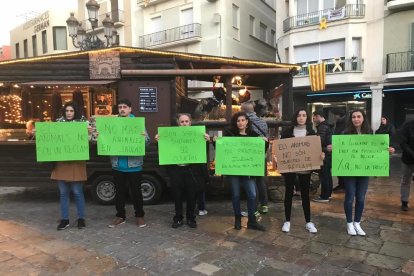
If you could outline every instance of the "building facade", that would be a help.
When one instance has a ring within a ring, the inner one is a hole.
[[[12,58],[11,57],[10,46],[8,45],[2,45],[4,46],[0,47],[0,61],[8,60]]]

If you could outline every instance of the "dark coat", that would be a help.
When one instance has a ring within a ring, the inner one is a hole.
[[[402,153],[402,162],[403,162],[408,165],[414,164],[414,120],[412,120],[403,125],[401,132],[401,141],[400,146],[403,152]]]
[[[333,133],[335,135],[342,134],[344,132],[346,124],[346,116],[342,116],[344,117],[338,119],[335,124],[335,127]]]
[[[331,152],[327,151],[327,146],[331,144],[332,144],[332,127],[325,121],[317,125],[317,135],[320,136],[321,141],[322,151],[326,153],[324,154],[331,154]]]

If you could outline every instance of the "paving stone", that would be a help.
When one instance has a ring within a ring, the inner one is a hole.
[[[345,245],[345,247],[357,249],[375,253],[378,253],[382,247],[384,242],[380,239],[375,239],[370,237],[366,237],[354,236],[355,237],[351,237]]]
[[[406,262],[403,266],[401,271],[404,273],[411,275],[414,275],[414,261],[410,260]]]
[[[405,262],[403,259],[389,256],[372,253],[370,253],[367,257],[365,261],[366,264],[386,269],[395,270],[400,269]]]
[[[408,259],[414,259],[414,246],[398,243],[389,242],[385,242],[379,253],[382,254],[390,256],[398,257]]]
[[[385,241],[391,242],[400,243],[408,245],[414,245],[414,235],[407,235],[407,230],[405,230],[398,228],[386,228],[388,229],[381,230],[381,239]]]
[[[354,249],[346,248],[338,246],[332,246],[331,249],[328,254],[328,258],[335,257],[340,257],[354,261],[362,261],[366,258],[367,254],[367,252],[366,251]]]
[[[282,276],[286,275],[286,271],[285,271],[268,266],[265,266],[265,267],[261,269],[253,275],[258,276],[270,276],[268,275],[277,276]]]
[[[317,254],[324,256],[327,256],[329,251],[330,250],[332,246],[331,244],[323,243],[317,241],[311,240],[313,241],[308,242],[302,249],[306,252]]]
[[[218,267],[214,265],[206,263],[200,263],[200,264],[192,268],[192,270],[200,273],[204,275],[212,276],[210,275],[212,275],[221,269],[221,268]]]
[[[354,262],[348,268],[353,271],[355,271],[358,273],[363,273],[371,275],[375,275],[377,274],[379,270],[377,267],[365,264],[362,262]]]

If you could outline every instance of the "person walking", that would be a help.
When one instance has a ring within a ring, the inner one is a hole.
[[[411,182],[413,178],[414,168],[414,119],[404,124],[401,131],[401,141],[400,146],[402,150],[402,158],[401,156],[402,166],[401,191],[401,211],[409,211],[408,202],[409,204],[410,188]]]
[[[297,179],[301,192],[302,206],[306,223],[304,228],[311,233],[317,233],[317,230],[313,222],[311,222],[311,215],[309,193],[310,185],[311,171],[300,171],[302,172],[284,173],[282,174],[285,181],[285,197],[284,201],[285,217],[285,221],[282,227],[282,231],[286,233],[290,231],[291,225],[290,221],[291,219],[292,202],[294,191],[294,186]],[[292,119],[292,126],[288,127],[282,131],[280,139],[283,139],[297,137],[303,137],[313,135],[317,135],[312,128],[308,114],[305,108],[299,108],[295,113]]]
[[[259,136],[269,138],[269,133],[267,123],[263,119],[258,117],[254,111],[254,106],[253,102],[249,101],[241,104],[241,111],[246,113],[251,124],[251,130],[259,135]],[[257,176],[256,179],[257,202],[256,204],[260,213],[264,214],[268,213],[269,208],[268,207],[268,199],[267,188],[264,176]],[[266,159],[265,161],[265,177],[267,175]],[[267,153],[267,147],[266,150]],[[260,207],[259,205],[260,202]]]
[[[137,226],[141,228],[146,226],[145,220],[144,220],[143,199],[141,188],[142,171],[143,161],[143,156],[110,156],[116,191],[115,199],[116,217],[107,227],[113,228],[125,223],[126,219],[126,214],[125,205],[128,192],[131,191],[131,199],[134,207]],[[136,117],[132,113],[132,103],[127,99],[120,99],[117,106],[119,115],[117,116],[127,119]],[[145,146],[149,145],[150,139],[146,130],[143,133],[136,133],[145,137]]]
[[[320,170],[319,175],[321,183],[321,193],[319,197],[312,200],[315,202],[329,202],[332,193],[333,185],[331,169],[332,167],[332,156],[331,152],[327,150],[327,146],[332,144],[332,131],[330,126],[325,119],[323,111],[320,110],[313,112],[313,120],[316,125],[317,133],[321,140],[322,151],[325,153],[325,157],[323,161],[323,165]]]
[[[331,111],[334,116],[335,122],[334,130],[333,131],[333,135],[338,135],[343,134],[344,128],[345,130],[346,118],[346,114],[344,108],[336,107]],[[338,176],[338,184],[337,186],[333,188],[333,192],[342,193],[344,190],[344,184],[343,177]]]
[[[87,179],[86,166],[86,161],[61,161],[55,162],[55,166],[51,174],[51,179],[56,180],[58,184],[60,193],[60,208],[61,218],[56,230],[63,230],[70,226],[69,219],[70,192],[72,192],[74,196],[77,210],[77,227],[80,229],[86,227],[85,218],[85,202],[83,190],[84,183]],[[86,118],[81,113],[79,108],[72,102],[67,102],[63,107],[62,114],[64,115],[56,120],[58,122],[87,122]],[[88,129],[90,131],[89,126]]]
[[[360,225],[365,203],[365,198],[369,182],[369,176],[348,176],[344,178],[345,192],[344,208],[347,224],[347,233],[352,236],[358,235],[363,236],[367,235]],[[344,134],[352,135],[367,134],[372,134],[372,131],[367,120],[365,112],[361,110],[353,110],[350,114],[345,127]],[[388,149],[389,153],[394,153],[394,148],[390,147]],[[353,203],[355,199],[355,206],[354,219],[353,216]],[[327,149],[332,150],[332,145]]]
[[[209,178],[207,170],[206,164],[179,164],[168,166],[168,172],[171,177],[172,181],[171,180],[173,194],[174,198],[175,214],[173,218],[172,228],[177,228],[183,225],[183,201],[186,201],[186,215],[187,225],[191,228],[196,228],[197,226],[195,212],[195,203],[198,190],[203,187]],[[178,114],[177,121],[178,126],[182,127],[191,126],[192,121],[190,114]],[[209,136],[206,132],[203,137],[207,141],[211,141]],[[157,143],[161,138],[158,133],[155,137]],[[203,209],[205,212],[205,205]]]

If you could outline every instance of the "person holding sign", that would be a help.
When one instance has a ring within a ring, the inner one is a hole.
[[[83,183],[87,180],[86,165],[86,161],[60,161],[55,163],[55,166],[51,174],[51,179],[57,180],[60,193],[60,203],[61,219],[59,225],[57,226],[57,230],[63,230],[69,227],[69,214],[70,192],[71,190],[73,192],[77,209],[77,227],[80,229],[85,227],[85,202],[83,190]],[[86,118],[81,113],[77,106],[71,102],[67,102],[64,106],[62,112],[63,116],[55,121],[59,122],[85,122]]]
[[[369,178],[368,176],[344,176],[345,194],[344,207],[347,223],[347,230],[348,234],[353,236],[357,235],[364,236],[366,235],[365,231],[361,228],[360,224],[365,203],[365,196],[368,188]],[[369,134],[373,133],[366,118],[366,114],[361,110],[353,110],[350,114],[345,127],[344,134],[352,135]],[[355,198],[355,209],[354,220],[353,217],[353,204]],[[394,153],[394,148],[390,147],[388,149],[389,153]],[[328,150],[332,150],[332,145],[328,146]]]
[[[186,213],[187,225],[192,228],[196,228],[197,224],[195,218],[195,204],[198,187],[202,187],[209,179],[207,168],[205,163],[199,163],[197,164],[183,164],[169,165],[168,171],[172,179],[172,187],[174,198],[175,210],[175,214],[173,218],[172,228],[177,228],[183,225],[183,201],[186,201]],[[177,123],[179,127],[186,127],[191,126],[191,114],[178,114]],[[210,136],[206,133],[204,133],[204,141],[210,141]],[[163,138],[158,134],[154,137],[158,143]]]
[[[311,217],[309,193],[310,185],[311,171],[299,171],[301,172],[285,173],[282,174],[285,181],[285,197],[284,201],[285,215],[286,220],[283,225],[282,231],[286,233],[290,231],[291,223],[290,225],[292,202],[295,182],[298,181],[301,192],[302,206],[306,223],[305,228],[311,233],[317,233],[317,230],[315,226],[311,221]],[[299,137],[303,137],[311,135],[316,135],[315,131],[312,128],[308,114],[305,108],[300,108],[295,113],[292,119],[292,126],[285,129],[282,133],[280,139]]]
[[[241,230],[241,222],[240,193],[240,187],[243,187],[247,195],[248,219],[247,228],[261,231],[265,231],[265,227],[258,223],[255,215],[256,209],[256,190],[255,177],[251,176],[227,175],[230,183],[232,196],[232,202],[235,218],[234,229]],[[251,130],[251,123],[246,113],[242,112],[237,112],[232,116],[230,129],[228,129],[224,132],[224,136],[245,137],[259,137],[259,135]],[[262,137],[266,142],[266,146],[268,140],[266,137]],[[263,157],[263,163],[264,161],[264,155]]]
[[[143,161],[143,156],[110,156],[114,178],[116,193],[115,199],[116,217],[108,227],[113,228],[125,223],[126,217],[125,204],[128,191],[131,190],[132,195],[131,199],[133,203],[137,225],[141,228],[146,226],[144,219],[143,200],[141,189],[141,176]],[[132,111],[131,102],[127,99],[122,99],[118,101],[118,106],[119,117],[123,117],[128,120],[128,119],[136,117],[131,113]],[[145,144],[149,146],[150,140],[146,130],[141,133],[137,133],[137,135],[141,135],[145,137]]]

